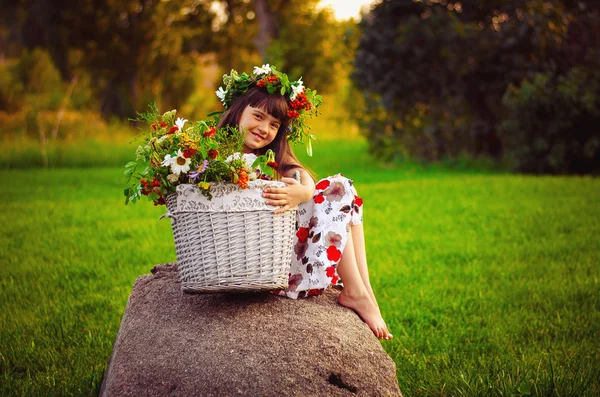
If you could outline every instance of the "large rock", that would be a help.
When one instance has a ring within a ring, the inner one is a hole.
[[[137,278],[127,305],[99,396],[353,396],[401,396],[395,374],[395,364],[369,329],[353,311],[336,304],[337,291],[331,289],[322,296],[296,300],[276,296],[268,293],[191,295],[181,292],[175,264],[155,266],[152,274]]]

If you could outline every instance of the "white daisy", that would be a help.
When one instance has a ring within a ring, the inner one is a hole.
[[[291,89],[292,87],[293,92],[290,96],[290,100],[295,100],[297,95],[303,92],[305,88],[303,84],[302,77],[296,82],[297,84],[296,86],[292,85]]]
[[[175,125],[178,127],[179,131],[182,131],[183,129],[184,124],[188,121],[187,119],[179,118],[176,119]]]
[[[173,174],[178,175],[182,173],[187,173],[190,169],[191,159],[184,156],[180,148],[177,153],[177,156],[172,159],[171,166],[171,170]]]
[[[268,74],[271,72],[271,68],[269,64],[265,64],[267,65],[262,65],[262,67],[259,67],[255,66],[253,71],[254,75],[259,75]]]

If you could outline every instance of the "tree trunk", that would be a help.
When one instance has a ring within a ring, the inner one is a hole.
[[[272,11],[270,10],[266,0],[254,0],[254,1],[258,24],[258,33],[254,41],[262,59],[265,60],[267,50],[272,40],[277,37],[277,31],[275,17]]]

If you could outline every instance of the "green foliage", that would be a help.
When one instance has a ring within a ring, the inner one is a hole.
[[[0,63],[0,109],[8,112],[12,112],[16,111],[22,107],[24,102],[23,94],[24,90],[24,85],[20,80],[16,78],[14,70],[15,66],[11,67],[9,63]]]
[[[335,20],[333,15],[329,9],[317,10],[317,0],[299,2],[281,1],[270,1],[279,27],[277,36],[268,49],[265,61],[275,65],[294,78],[302,77],[308,86],[317,88],[320,92],[333,92],[341,82],[339,76],[345,76],[344,68],[347,68],[353,54],[345,44],[344,39],[348,25]]]
[[[462,155],[502,157],[504,142],[498,133],[503,119],[510,110],[505,108],[502,99],[508,87],[531,79],[538,73],[547,74],[555,80],[567,75],[572,68],[594,69],[599,66],[597,34],[588,34],[598,30],[596,6],[587,7],[564,1],[540,1],[510,2],[488,1],[474,3],[450,2],[416,2],[405,0],[384,0],[362,23],[363,32],[355,62],[354,81],[364,93],[366,112],[357,118],[362,129],[372,142],[371,151],[386,158],[403,157],[431,160]],[[575,130],[561,129],[566,142]]]
[[[12,59],[8,62],[0,64],[0,109],[12,112],[18,111],[25,106],[47,109],[57,109],[60,105],[63,94],[63,87],[60,76],[47,51],[40,49],[35,49],[31,51],[24,50],[18,59]]]
[[[550,74],[537,74],[532,81],[524,80],[519,87],[510,86],[504,97],[504,105],[508,108],[508,113],[501,126],[501,132],[505,144],[506,156],[510,158],[515,168],[522,172],[545,173],[591,173],[598,174],[600,170],[600,133],[598,127],[600,123],[600,72],[579,68],[573,68],[565,75],[554,80]]]
[[[87,0],[62,2],[61,12],[54,23],[65,33],[68,40],[64,45],[71,49],[79,49],[86,55],[70,68],[80,67],[90,72],[96,80],[101,111],[106,116],[116,115],[122,117],[134,114],[134,109],[141,107],[142,101],[151,95],[155,99],[164,95],[169,105],[181,105],[190,94],[193,86],[191,69],[194,64],[190,59],[188,41],[210,41],[210,28],[213,14],[208,10],[209,4],[183,0],[174,2],[152,1],[141,3],[136,1],[100,2]]]

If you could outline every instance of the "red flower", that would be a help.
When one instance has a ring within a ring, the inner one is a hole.
[[[151,126],[153,130],[154,128],[155,132],[157,129],[158,123],[153,123]]]
[[[315,203],[320,204],[324,202],[325,200],[323,194],[318,194],[320,195],[315,196],[313,200],[314,200]]]
[[[168,126],[168,124],[162,121],[161,121],[159,125],[163,128]]]
[[[339,279],[337,275],[335,266],[331,266],[326,269],[326,276],[331,278],[331,284],[334,285],[335,285],[338,280]]]
[[[207,156],[213,159],[215,159],[218,155],[218,151],[214,149],[210,149],[207,154],[209,155]]]
[[[185,149],[183,152],[183,154],[185,158],[189,158],[193,156],[197,151],[195,149],[191,149]]]
[[[334,265],[330,266],[326,269],[326,275],[331,278],[335,276],[336,272],[335,267]]]
[[[299,241],[303,243],[306,242],[309,235],[309,229],[304,227],[300,227],[297,232],[296,235],[298,237]]]
[[[171,134],[175,132],[179,129],[177,126],[173,126],[168,130],[167,134]]]
[[[363,199],[360,197],[355,195],[354,198],[355,196],[355,204],[360,207],[361,206],[363,205]]]
[[[279,164],[275,161],[270,161],[272,162],[268,162],[267,165],[268,166],[274,169],[277,169],[278,165]]]
[[[204,132],[203,135],[205,137],[211,137],[215,135],[216,133],[216,129],[213,127],[211,127],[208,131]]]
[[[324,180],[323,180],[318,183],[317,182],[316,189],[319,190],[323,190],[330,186],[330,181],[326,179]]]
[[[294,110],[289,110],[287,114],[290,119],[298,118],[299,116],[299,115],[298,111]]]
[[[327,256],[329,260],[335,263],[339,262],[340,261],[342,252],[333,245],[327,248]]]

